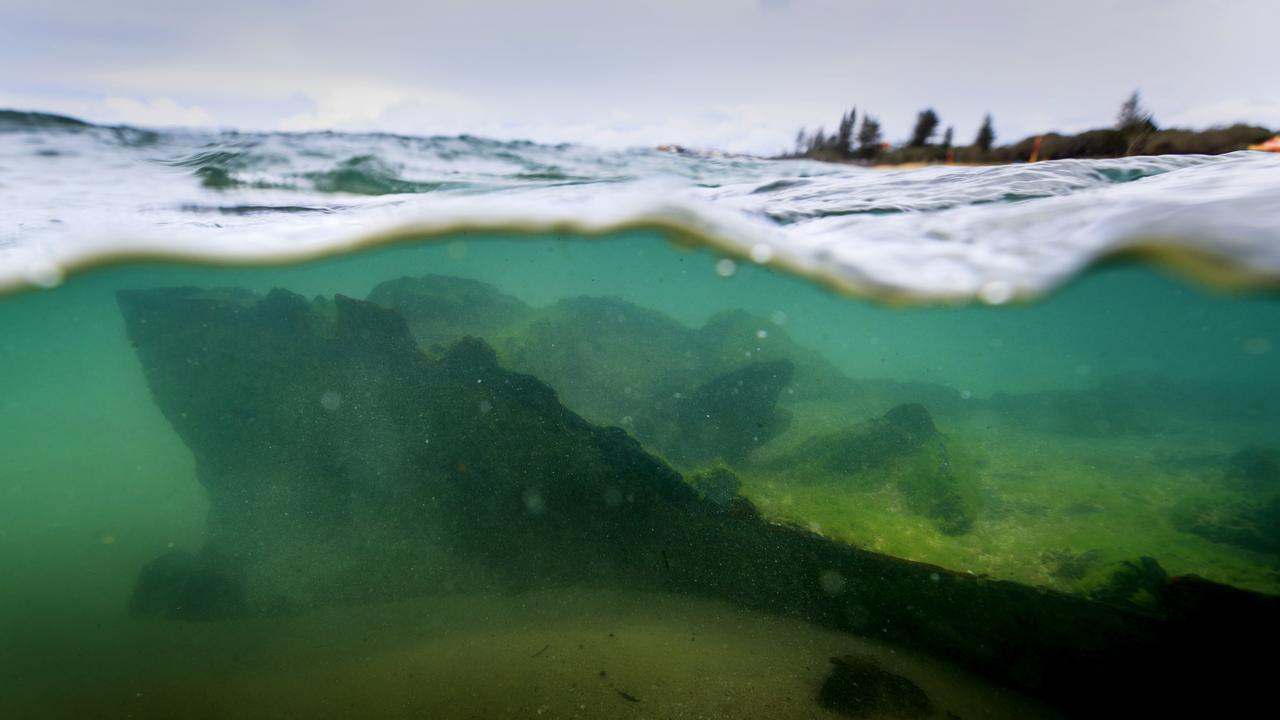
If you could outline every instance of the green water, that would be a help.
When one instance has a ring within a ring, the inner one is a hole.
[[[677,249],[657,235],[638,233],[608,239],[467,237],[425,245],[405,245],[286,267],[220,268],[154,264],[87,271],[56,289],[0,299],[0,578],[0,672],[47,693],[16,699],[19,716],[33,716],[59,687],[110,717],[165,716],[193,689],[223,682],[237,701],[192,717],[267,717],[300,696],[286,689],[344,672],[249,667],[232,649],[258,632],[239,624],[225,635],[192,624],[196,645],[175,644],[163,621],[134,620],[125,612],[140,568],[172,549],[198,551],[205,542],[209,504],[191,453],[155,404],[117,305],[115,291],[191,285],[364,298],[384,280],[431,274],[480,280],[542,312],[564,298],[611,296],[666,316],[693,331],[724,310],[746,310],[758,327],[736,341],[742,364],[775,355],[778,342],[827,361],[854,384],[846,395],[793,386],[777,399],[791,423],[734,466],[741,491],[766,517],[890,555],[1087,596],[1120,562],[1150,555],[1171,575],[1190,574],[1265,593],[1280,594],[1280,559],[1268,547],[1280,529],[1249,515],[1250,543],[1190,529],[1186,519],[1263,507],[1280,488],[1265,466],[1255,483],[1232,475],[1232,457],[1245,448],[1280,448],[1280,302],[1274,297],[1210,292],[1144,267],[1112,266],[1092,271],[1042,302],[1012,307],[889,307],[835,296],[802,280],[744,263],[729,270],[708,252]],[[968,523],[961,532],[947,531],[912,498],[912,463],[900,462],[847,481],[828,478],[805,461],[805,441],[866,422],[903,403],[922,403],[931,413],[967,503]],[[534,698],[499,707],[484,699],[482,686],[466,697],[397,684],[386,717],[431,711],[441,716],[532,716],[542,707]],[[364,608],[325,621],[344,648],[370,641],[357,628],[377,626],[378,663],[389,662],[386,639],[428,614],[461,618],[466,612],[452,606],[380,616]],[[679,649],[638,639],[624,653],[646,697],[667,682],[651,670]],[[176,674],[163,707],[126,704],[137,677],[167,677],[142,657],[152,652]],[[632,418],[602,416],[615,402],[590,402],[594,387],[557,387],[567,405],[596,423],[627,427]],[[589,595],[586,600],[536,599],[552,608],[573,605],[593,633],[608,626],[618,606]],[[521,626],[535,637],[530,653],[572,631],[534,615]],[[280,633],[283,645],[322,633],[303,616],[261,632]],[[488,339],[504,364],[527,327],[516,323]],[[666,615],[695,624],[741,610],[690,605]],[[649,345],[641,332],[630,352],[661,366],[665,347]],[[281,674],[273,695],[235,679],[268,672]],[[940,695],[978,693],[979,680],[940,680]],[[953,702],[1018,716],[995,695]],[[687,705],[666,708],[679,716],[698,717],[708,699],[691,695]],[[561,694],[547,706],[554,716],[604,716],[575,712]],[[775,716],[812,716],[821,709],[801,703],[775,709]],[[824,635],[813,661],[823,666],[836,641]],[[280,664],[307,664],[296,647],[280,651]],[[339,706],[303,710],[303,716],[347,716]],[[47,715],[88,716],[85,706],[71,703]],[[730,627],[724,642],[778,647],[767,640],[734,637]],[[633,371],[602,356],[602,375]],[[657,619],[637,639],[673,632]],[[126,668],[103,680],[91,669],[113,664]],[[478,633],[503,633],[472,615]],[[538,676],[544,685],[575,682],[565,677]],[[1052,400],[1059,391],[1085,393],[1066,401]]]

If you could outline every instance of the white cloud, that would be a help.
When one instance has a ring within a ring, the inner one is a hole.
[[[160,97],[144,101],[122,96],[106,97],[102,104],[105,110],[103,120],[107,122],[115,122],[132,125],[156,127],[177,126],[210,126],[215,124],[213,117],[206,109],[198,105],[184,106],[168,97]]]
[[[972,138],[985,112],[992,112],[1001,142],[1053,129],[1067,131],[1109,125],[1127,94],[1138,87],[1160,123],[1197,126],[1243,120],[1280,125],[1280,109],[1260,99],[1266,83],[1240,68],[1270,67],[1280,62],[1280,50],[1265,23],[1240,22],[1240,17],[1267,16],[1269,0],[1239,0],[1228,15],[1206,0],[1080,0],[1067,11],[1050,4],[997,0],[939,3],[922,0],[654,0],[644,3],[507,0],[364,0],[361,13],[351,13],[349,0],[310,0],[301,13],[295,0],[172,0],[159,6],[150,0],[118,0],[107,5],[76,0],[44,0],[16,12],[0,6],[0,27],[13,28],[14,43],[0,43],[0,87],[22,96],[0,104],[61,112],[107,122],[219,124],[253,130],[381,130],[414,134],[458,133],[620,145],[649,145],[666,142],[763,153],[787,146],[800,126],[831,128],[852,104],[881,118],[888,139],[905,139],[919,109],[932,106],[964,142]]]
[[[455,96],[413,88],[365,82],[352,82],[348,84],[333,85],[303,93],[312,108],[281,120],[278,129],[286,131],[301,131],[331,129],[360,130],[386,129],[387,121],[394,115],[408,114],[428,118],[437,117],[442,113],[452,115],[465,110],[468,103]]]

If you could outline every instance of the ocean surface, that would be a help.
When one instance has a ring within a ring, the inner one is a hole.
[[[900,619],[895,608],[929,607],[930,583],[1070,611],[1142,622],[1176,615],[1163,587],[1192,575],[1266,605],[1280,587],[1280,156],[1244,153],[888,171],[812,162],[445,137],[246,133],[94,126],[54,116],[0,112],[0,687],[0,717],[841,717],[818,699],[833,656],[861,653],[924,689],[935,717],[1036,717],[1081,711],[1015,654],[1054,653],[1003,628],[994,599],[988,629],[939,605]],[[895,573],[924,582],[924,594],[889,594]]]

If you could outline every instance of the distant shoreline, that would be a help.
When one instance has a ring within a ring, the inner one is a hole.
[[[975,146],[948,147],[937,143],[918,146],[883,146],[869,157],[854,157],[829,147],[818,147],[808,151],[783,154],[772,159],[806,159],[856,165],[878,169],[916,169],[936,165],[969,166],[986,166],[1060,159],[1114,159],[1136,156],[1184,155],[1218,155],[1250,149],[1280,152],[1280,131],[1256,125],[1238,124],[1197,131],[1181,129],[1153,129],[1136,133],[1114,128],[1095,129],[1072,135],[1053,132],[1027,137],[1015,143],[984,150]]]

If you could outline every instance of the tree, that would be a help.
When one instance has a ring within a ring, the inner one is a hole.
[[[922,111],[918,114],[916,124],[909,143],[910,147],[922,147],[926,145],[936,132],[938,126],[940,122],[939,117],[933,109],[927,109]]]
[[[828,144],[828,140],[823,127],[819,127],[814,131],[810,137],[807,154],[812,156],[826,148]]]
[[[1135,90],[1127,100],[1122,104],[1117,121],[1117,129],[1124,133],[1151,132],[1157,129],[1151,112],[1141,105],[1139,93]]]
[[[879,151],[882,140],[880,124],[876,118],[864,112],[861,127],[857,135],[858,144],[857,155],[861,158],[871,160]]]
[[[943,149],[949,149],[952,147],[953,143],[954,130],[952,126],[948,126],[945,131],[943,136],[942,145]]]
[[[840,154],[847,157],[853,153],[853,132],[856,121],[856,108],[851,108],[841,119],[835,140],[836,148]]]
[[[1116,128],[1121,134],[1126,144],[1126,155],[1132,155],[1144,138],[1157,129],[1151,112],[1141,105],[1139,94],[1136,89],[1122,105],[1118,115]]]
[[[805,128],[802,127],[797,133],[795,141],[795,153],[798,155],[802,155],[808,150],[808,136]]]
[[[991,114],[987,114],[984,119],[983,123],[978,132],[974,142],[975,146],[985,153],[990,151],[994,143],[995,137],[995,133],[993,127],[993,120]]]

